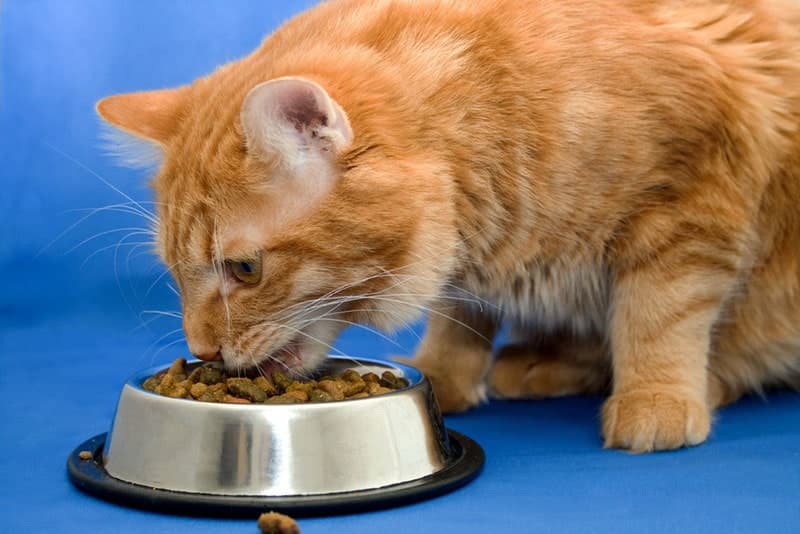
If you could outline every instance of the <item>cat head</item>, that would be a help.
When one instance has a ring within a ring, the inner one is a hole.
[[[412,321],[438,293],[453,266],[456,242],[451,195],[441,169],[427,157],[407,146],[396,150],[363,120],[351,121],[348,113],[319,82],[303,77],[284,77],[247,85],[223,77],[209,77],[179,88],[117,95],[100,100],[96,111],[110,124],[161,151],[161,162],[153,181],[158,215],[157,250],[180,288],[185,335],[191,352],[201,359],[223,359],[228,368],[288,368],[299,374],[314,368],[323,360],[336,336],[349,323],[367,324],[389,330]]]

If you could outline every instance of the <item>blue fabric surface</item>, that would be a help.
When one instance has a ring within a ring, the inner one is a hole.
[[[64,465],[68,453],[83,440],[109,428],[120,386],[131,372],[185,354],[178,319],[151,314],[149,310],[177,310],[178,304],[158,261],[150,254],[142,218],[108,208],[94,212],[87,210],[117,205],[126,210],[126,195],[145,202],[151,198],[143,173],[118,168],[101,151],[93,103],[105,94],[181,84],[249,51],[282,20],[314,2],[210,1],[9,0],[0,4],[0,316],[0,432],[0,501],[4,510],[0,532],[257,532],[254,520],[219,520],[169,516],[123,508],[82,494],[68,483]],[[301,521],[303,532],[800,532],[800,394],[776,393],[765,399],[746,399],[720,412],[710,442],[694,449],[642,456],[602,450],[598,436],[598,398],[532,402],[495,402],[464,415],[447,418],[447,425],[478,440],[488,453],[485,471],[473,484],[442,498],[386,511]],[[397,346],[369,332],[349,330],[336,346],[349,355],[371,357],[412,352],[420,327],[398,334]]]

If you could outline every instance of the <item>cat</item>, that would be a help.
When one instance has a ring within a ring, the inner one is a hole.
[[[696,445],[708,438],[714,408],[772,386],[800,387],[800,4],[779,0],[333,0],[313,8],[284,24],[251,54],[185,86],[106,97],[97,104],[98,114],[113,126],[159,148],[163,158],[153,181],[158,209],[158,251],[179,285],[188,347],[199,359],[222,359],[228,367],[288,368],[299,374],[318,367],[337,334],[352,321],[391,331],[429,312],[426,333],[412,363],[428,374],[444,412],[463,411],[493,395],[510,399],[606,392],[601,429],[605,446],[642,452]],[[514,339],[493,359],[492,342],[505,325]]]

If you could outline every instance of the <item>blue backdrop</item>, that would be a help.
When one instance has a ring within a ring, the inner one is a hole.
[[[148,205],[147,173],[122,169],[102,152],[94,103],[107,94],[175,85],[186,82],[252,50],[264,36],[291,15],[315,3],[309,1],[208,1],[8,0],[0,4],[0,308],[0,426],[0,497],[4,510],[0,532],[255,532],[255,521],[177,518],[122,508],[79,493],[66,480],[64,464],[68,452],[85,438],[108,429],[121,383],[135,370],[185,354],[179,319],[150,312],[178,310],[178,303],[148,245],[144,218],[130,213],[130,197]],[[448,425],[477,439],[487,451],[487,464],[482,476],[469,486],[445,497],[402,508],[359,515],[301,520],[303,532],[574,532],[800,532],[800,395],[780,392],[765,399],[746,399],[720,413],[710,442],[695,449],[644,456],[601,450],[598,435],[598,398],[532,402],[497,402],[446,421]],[[336,346],[347,354],[372,357],[413,352],[419,327],[397,335],[396,345],[362,331],[348,331]]]

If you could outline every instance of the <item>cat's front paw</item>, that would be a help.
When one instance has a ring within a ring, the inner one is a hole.
[[[446,372],[434,366],[427,365],[417,359],[394,357],[393,360],[415,367],[425,374],[431,384],[440,409],[444,413],[456,413],[463,412],[477,405],[486,400],[486,388],[482,383],[475,387],[467,377],[460,377],[457,372]]]
[[[648,452],[656,450],[666,450],[695,445],[705,441],[710,431],[711,413],[707,405],[702,398],[693,398],[662,388],[652,388],[616,393],[607,400],[603,408],[602,421],[605,447],[628,449],[633,452]]]

